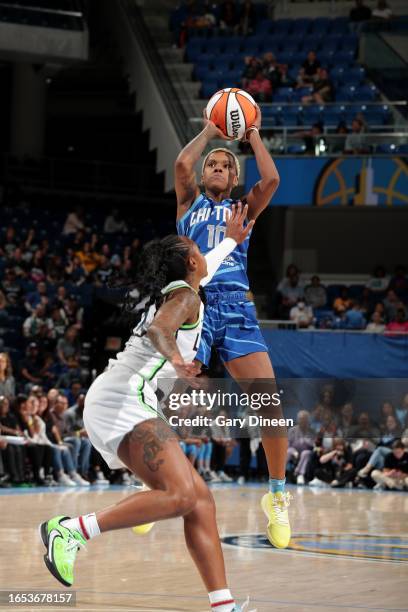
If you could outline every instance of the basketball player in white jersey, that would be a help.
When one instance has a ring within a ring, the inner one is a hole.
[[[254,222],[244,225],[248,209],[239,203],[233,207],[227,225],[226,238],[204,258],[196,244],[187,237],[169,236],[145,246],[140,267],[141,273],[135,284],[140,292],[139,299],[147,298],[145,312],[122,353],[110,362],[108,369],[95,380],[86,397],[84,421],[90,439],[111,468],[126,467],[146,483],[150,490],[133,494],[117,504],[94,513],[73,518],[58,516],[40,525],[40,536],[47,550],[44,561],[51,574],[65,586],[72,586],[74,563],[79,546],[103,532],[131,527],[182,515],[187,546],[208,591],[211,609],[217,612],[240,612],[243,608],[236,604],[227,586],[223,556],[216,523],[214,501],[208,488],[181,450],[177,436],[170,428],[158,405],[155,389],[157,377],[187,377],[196,375],[198,368],[193,361],[199,344],[202,326],[204,306],[200,296],[200,288],[210,280],[220,264],[249,234]]]

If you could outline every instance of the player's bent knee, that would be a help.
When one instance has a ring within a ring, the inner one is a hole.
[[[192,512],[195,507],[197,503],[197,495],[195,490],[193,486],[186,486],[175,491],[171,494],[174,511],[176,516],[183,516]]]

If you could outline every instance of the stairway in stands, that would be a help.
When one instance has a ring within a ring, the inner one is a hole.
[[[169,19],[171,11],[175,9],[175,3],[170,0],[149,0],[141,9],[146,24],[156,44],[165,66],[182,103],[188,117],[196,117],[202,115],[203,101],[199,99],[199,95],[201,83],[193,80],[193,64],[185,63],[184,58],[185,50],[177,48],[174,42],[173,35],[169,28]]]

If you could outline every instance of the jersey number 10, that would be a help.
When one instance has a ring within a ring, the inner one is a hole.
[[[226,230],[226,226],[216,225],[218,226],[212,225],[207,225],[208,235],[208,240],[207,247],[210,249],[215,248],[224,238]]]

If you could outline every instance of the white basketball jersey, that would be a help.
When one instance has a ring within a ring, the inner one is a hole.
[[[173,378],[177,376],[174,368],[160,352],[158,352],[146,334],[148,328],[152,322],[157,311],[156,306],[152,305],[134,329],[123,351],[117,354],[116,359],[109,362],[109,368],[118,363],[124,364],[145,378],[155,388],[157,378]],[[201,301],[198,319],[195,323],[182,325],[176,332],[176,342],[183,359],[187,362],[193,362],[200,343],[204,313],[204,305]],[[176,289],[185,287],[195,291],[183,280],[172,282],[162,290],[163,295],[167,295]]]

